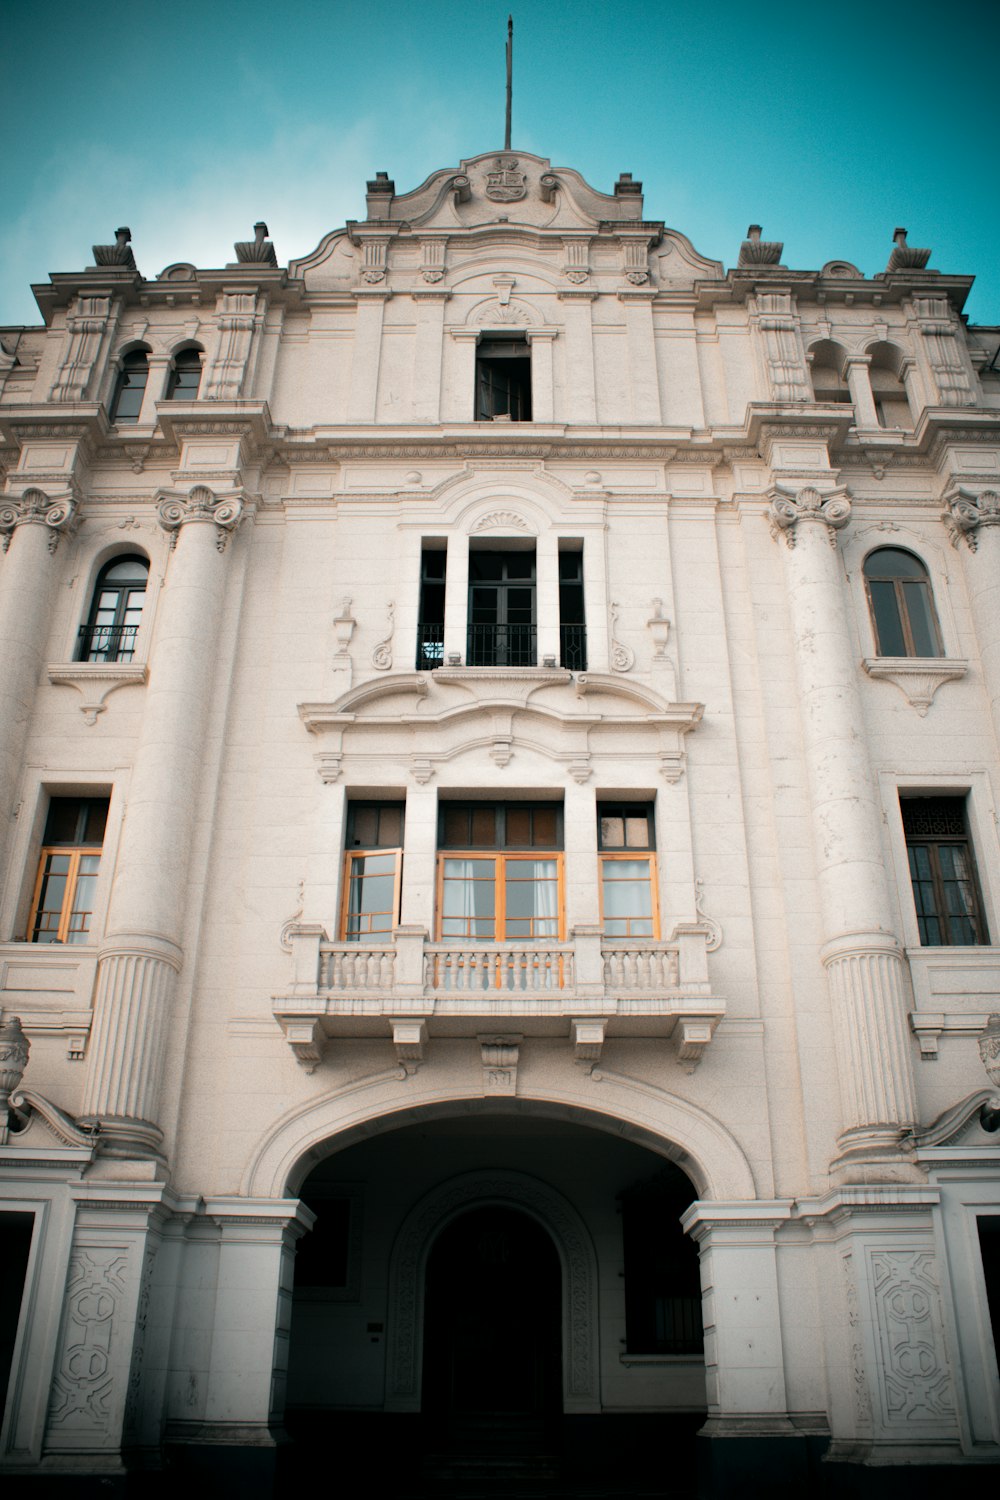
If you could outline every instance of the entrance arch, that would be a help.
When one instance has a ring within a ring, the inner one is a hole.
[[[386,1410],[419,1411],[421,1404],[421,1375],[423,1336],[425,1267],[433,1243],[446,1226],[472,1207],[511,1206],[533,1218],[547,1231],[556,1247],[562,1267],[562,1339],[563,1405],[565,1413],[599,1411],[597,1271],[596,1258],[588,1231],[573,1206],[548,1184],[520,1173],[494,1170],[464,1174],[435,1188],[416,1205],[400,1227],[390,1262]]]
[[[468,1087],[432,1087],[399,1069],[352,1081],[287,1113],[271,1127],[250,1156],[241,1186],[241,1196],[283,1199],[295,1195],[306,1176],[322,1159],[372,1135],[433,1119],[496,1112],[497,1102],[471,1092]],[[674,1162],[692,1179],[701,1200],[751,1201],[758,1197],[752,1171],[743,1149],[727,1128],[707,1111],[655,1085],[605,1071],[589,1081],[588,1098],[581,1098],[582,1090],[554,1087],[544,1093],[520,1094],[505,1104],[511,1111],[574,1122],[630,1140]]]

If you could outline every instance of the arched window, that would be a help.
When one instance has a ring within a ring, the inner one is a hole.
[[[165,399],[181,401],[196,399],[200,384],[202,365],[202,357],[201,350],[192,346],[179,350],[172,361],[166,386]]]
[[[111,404],[110,417],[113,424],[135,423],[139,418],[148,377],[148,349],[138,348],[125,355],[122,359]]]
[[[114,557],[101,571],[96,582],[87,624],[80,626],[78,660],[90,662],[130,662],[133,658],[136,638],[141,618],[149,568],[147,560],[138,554]]]
[[[809,351],[809,359],[814,398],[817,402],[851,404],[851,393],[844,373],[846,354],[841,346],[829,340],[822,340]]]
[[[908,396],[901,376],[902,364],[902,355],[895,346],[881,342],[872,348],[869,375],[878,420],[881,427],[912,430],[913,422]]]
[[[864,573],[879,655],[890,657],[940,657],[943,652],[927,570],[916,556],[899,548],[881,548],[870,554],[864,562]]]

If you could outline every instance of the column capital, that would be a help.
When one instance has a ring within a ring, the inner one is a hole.
[[[990,488],[974,490],[961,485],[955,485],[945,493],[942,519],[953,546],[957,546],[963,538],[973,552],[977,551],[981,533],[984,528],[1000,525],[1000,491]]]
[[[224,551],[229,534],[237,529],[248,510],[245,494],[240,488],[217,494],[207,486],[197,485],[186,494],[163,490],[156,493],[158,522],[163,529],[172,534],[172,545],[175,545],[181,527],[189,523],[210,523],[216,526],[216,546],[220,552]]]
[[[836,531],[846,526],[851,517],[852,507],[848,489],[844,486],[821,490],[814,484],[796,485],[776,484],[769,494],[769,515],[772,535],[775,539],[782,533],[789,548],[795,546],[798,525],[803,522],[820,524],[826,528],[831,545],[835,545]]]
[[[50,552],[55,552],[61,533],[71,534],[77,517],[78,505],[75,494],[68,488],[49,493],[35,486],[24,490],[20,496],[9,496],[0,502],[0,546],[5,553],[8,549],[14,530],[21,525],[40,525],[48,528],[48,546]]]

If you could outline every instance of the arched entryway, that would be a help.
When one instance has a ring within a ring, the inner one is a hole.
[[[635,1141],[571,1120],[502,1108],[412,1121],[324,1155],[301,1182],[299,1193],[318,1221],[300,1245],[293,1300],[288,1387],[288,1428],[303,1444],[402,1454],[414,1465],[399,1493],[448,1495],[456,1482],[474,1495],[479,1478],[506,1464],[512,1493],[533,1483],[576,1483],[575,1475],[601,1474],[623,1496],[644,1477],[648,1490],[668,1440],[679,1473],[693,1456],[693,1434],[705,1417],[705,1371],[699,1337],[696,1246],[679,1229],[679,1214],[697,1193],[678,1165]],[[636,1256],[635,1244],[651,1235],[674,1248],[655,1262]],[[673,1303],[664,1305],[660,1272],[670,1277]],[[674,1269],[686,1254],[695,1287]],[[687,1324],[676,1312],[685,1298]],[[628,1478],[618,1471],[627,1453]]]

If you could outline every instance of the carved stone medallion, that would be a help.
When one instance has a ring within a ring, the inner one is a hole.
[[[497,157],[495,169],[487,174],[486,196],[494,201],[503,202],[517,201],[527,196],[526,175],[518,169],[518,159],[511,157]]]

